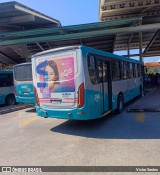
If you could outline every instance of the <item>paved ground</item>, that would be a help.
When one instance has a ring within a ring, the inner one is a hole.
[[[45,119],[37,116],[33,108],[26,109],[6,114],[0,115],[0,165],[25,166],[46,166],[57,166],[61,165],[70,166],[130,166],[160,166],[160,112],[150,113],[126,113],[128,106],[127,106],[122,114],[117,115],[113,114],[108,117],[96,120],[88,121],[72,121],[56,119]]]
[[[149,91],[151,92],[149,92],[143,97],[138,100],[137,101],[130,105],[128,110],[131,111],[148,111],[153,112],[151,111],[160,112],[160,99],[159,101],[160,93],[160,87],[156,87],[158,88],[154,88]]]

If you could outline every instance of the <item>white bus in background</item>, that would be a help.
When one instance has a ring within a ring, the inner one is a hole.
[[[14,94],[13,77],[13,71],[6,71],[0,70],[0,105],[6,104],[8,105],[12,105],[16,103],[15,97]]]
[[[23,103],[27,103],[34,104],[35,102],[34,91],[33,87],[32,70],[31,62],[27,63],[22,63],[14,66],[13,69],[14,84],[15,90],[16,102]]]

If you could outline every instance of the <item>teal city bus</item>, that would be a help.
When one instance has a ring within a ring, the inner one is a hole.
[[[119,113],[123,111],[124,104],[137,96],[142,95],[143,89],[143,72],[144,66],[143,62],[109,53],[84,46],[71,46],[67,47],[59,48],[42,52],[37,54],[32,57],[32,65],[33,81],[36,100],[36,110],[38,115],[47,118],[57,118],[81,120],[86,120],[99,118],[109,113],[114,110]]]
[[[32,69],[31,62],[27,63],[22,63],[14,66],[13,69],[14,84],[15,92],[16,102],[23,103],[35,103],[34,91],[33,88],[32,73]]]
[[[12,105],[16,103],[15,97],[14,94],[13,77],[13,71],[8,71],[0,70],[0,104],[3,105],[3,104]]]

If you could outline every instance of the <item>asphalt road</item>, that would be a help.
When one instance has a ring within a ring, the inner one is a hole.
[[[104,118],[88,121],[75,121],[56,119],[46,119],[37,116],[33,108],[29,108],[6,114],[0,115],[0,165],[9,166],[53,166],[160,166],[160,112],[146,113],[127,113],[127,106],[123,113],[118,115],[112,114]]]

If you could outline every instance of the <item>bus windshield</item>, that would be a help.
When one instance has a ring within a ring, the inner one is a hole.
[[[32,69],[31,64],[27,64],[25,65],[20,65],[15,67],[14,70],[14,77],[16,81],[32,81]]]

